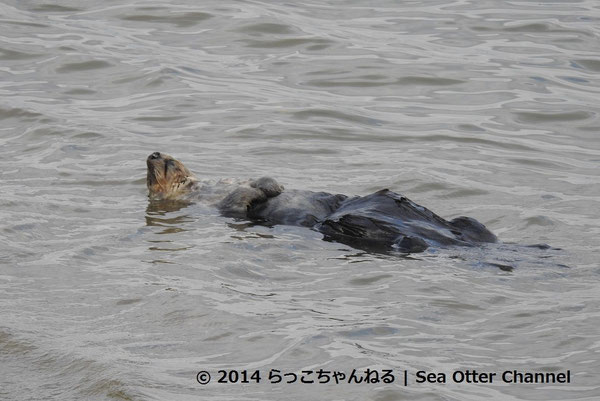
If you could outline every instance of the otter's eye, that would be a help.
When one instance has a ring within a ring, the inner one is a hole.
[[[183,179],[178,183],[183,184],[187,181],[186,180],[185,177],[184,179]]]

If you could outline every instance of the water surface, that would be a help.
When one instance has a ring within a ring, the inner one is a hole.
[[[133,1],[27,2],[6,0],[0,4],[0,230],[0,397],[12,400],[279,400],[283,399],[374,400],[592,400],[600,397],[598,344],[600,197],[599,175],[600,11],[596,1],[339,1],[288,3],[252,1]],[[203,178],[274,176],[287,187],[363,195],[382,188],[394,190],[448,218],[469,214],[484,223],[506,243],[526,244],[547,243],[563,251],[500,245],[471,250],[456,248],[411,255],[376,255],[322,240],[319,233],[296,227],[264,227],[224,218],[202,205],[163,209],[147,203],[144,158],[153,151],[169,152]],[[196,372],[222,369],[298,371],[318,368],[345,371],[369,368],[411,371],[410,384],[345,385],[197,384]],[[571,372],[573,382],[563,385],[415,384],[415,371],[451,372],[458,369]]]

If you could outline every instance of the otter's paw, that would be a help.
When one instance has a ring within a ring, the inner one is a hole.
[[[262,177],[250,183],[250,186],[254,188],[259,189],[264,192],[265,195],[269,198],[274,197],[278,195],[283,191],[284,187],[278,184],[277,181],[272,178],[268,177]]]
[[[268,198],[263,191],[256,188],[244,187],[239,187],[223,199],[218,205],[219,210],[226,216],[243,218],[247,217],[247,212],[250,206],[255,203],[264,201]]]

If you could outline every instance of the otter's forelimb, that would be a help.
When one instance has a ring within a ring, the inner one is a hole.
[[[279,195],[283,190],[283,186],[279,185],[273,178],[267,177],[262,177],[257,180],[251,181],[248,186],[242,186],[237,188],[223,199],[217,206],[222,214],[230,217],[247,218],[249,207],[265,201],[269,198]]]
[[[250,185],[251,187],[259,189],[263,191],[268,198],[274,197],[278,195],[283,191],[284,187],[281,185],[274,179],[270,177],[262,177],[257,180],[251,182]]]

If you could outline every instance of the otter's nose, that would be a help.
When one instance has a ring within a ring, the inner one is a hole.
[[[153,160],[156,159],[160,159],[162,156],[160,152],[156,152],[152,153],[149,157],[149,159]]]

